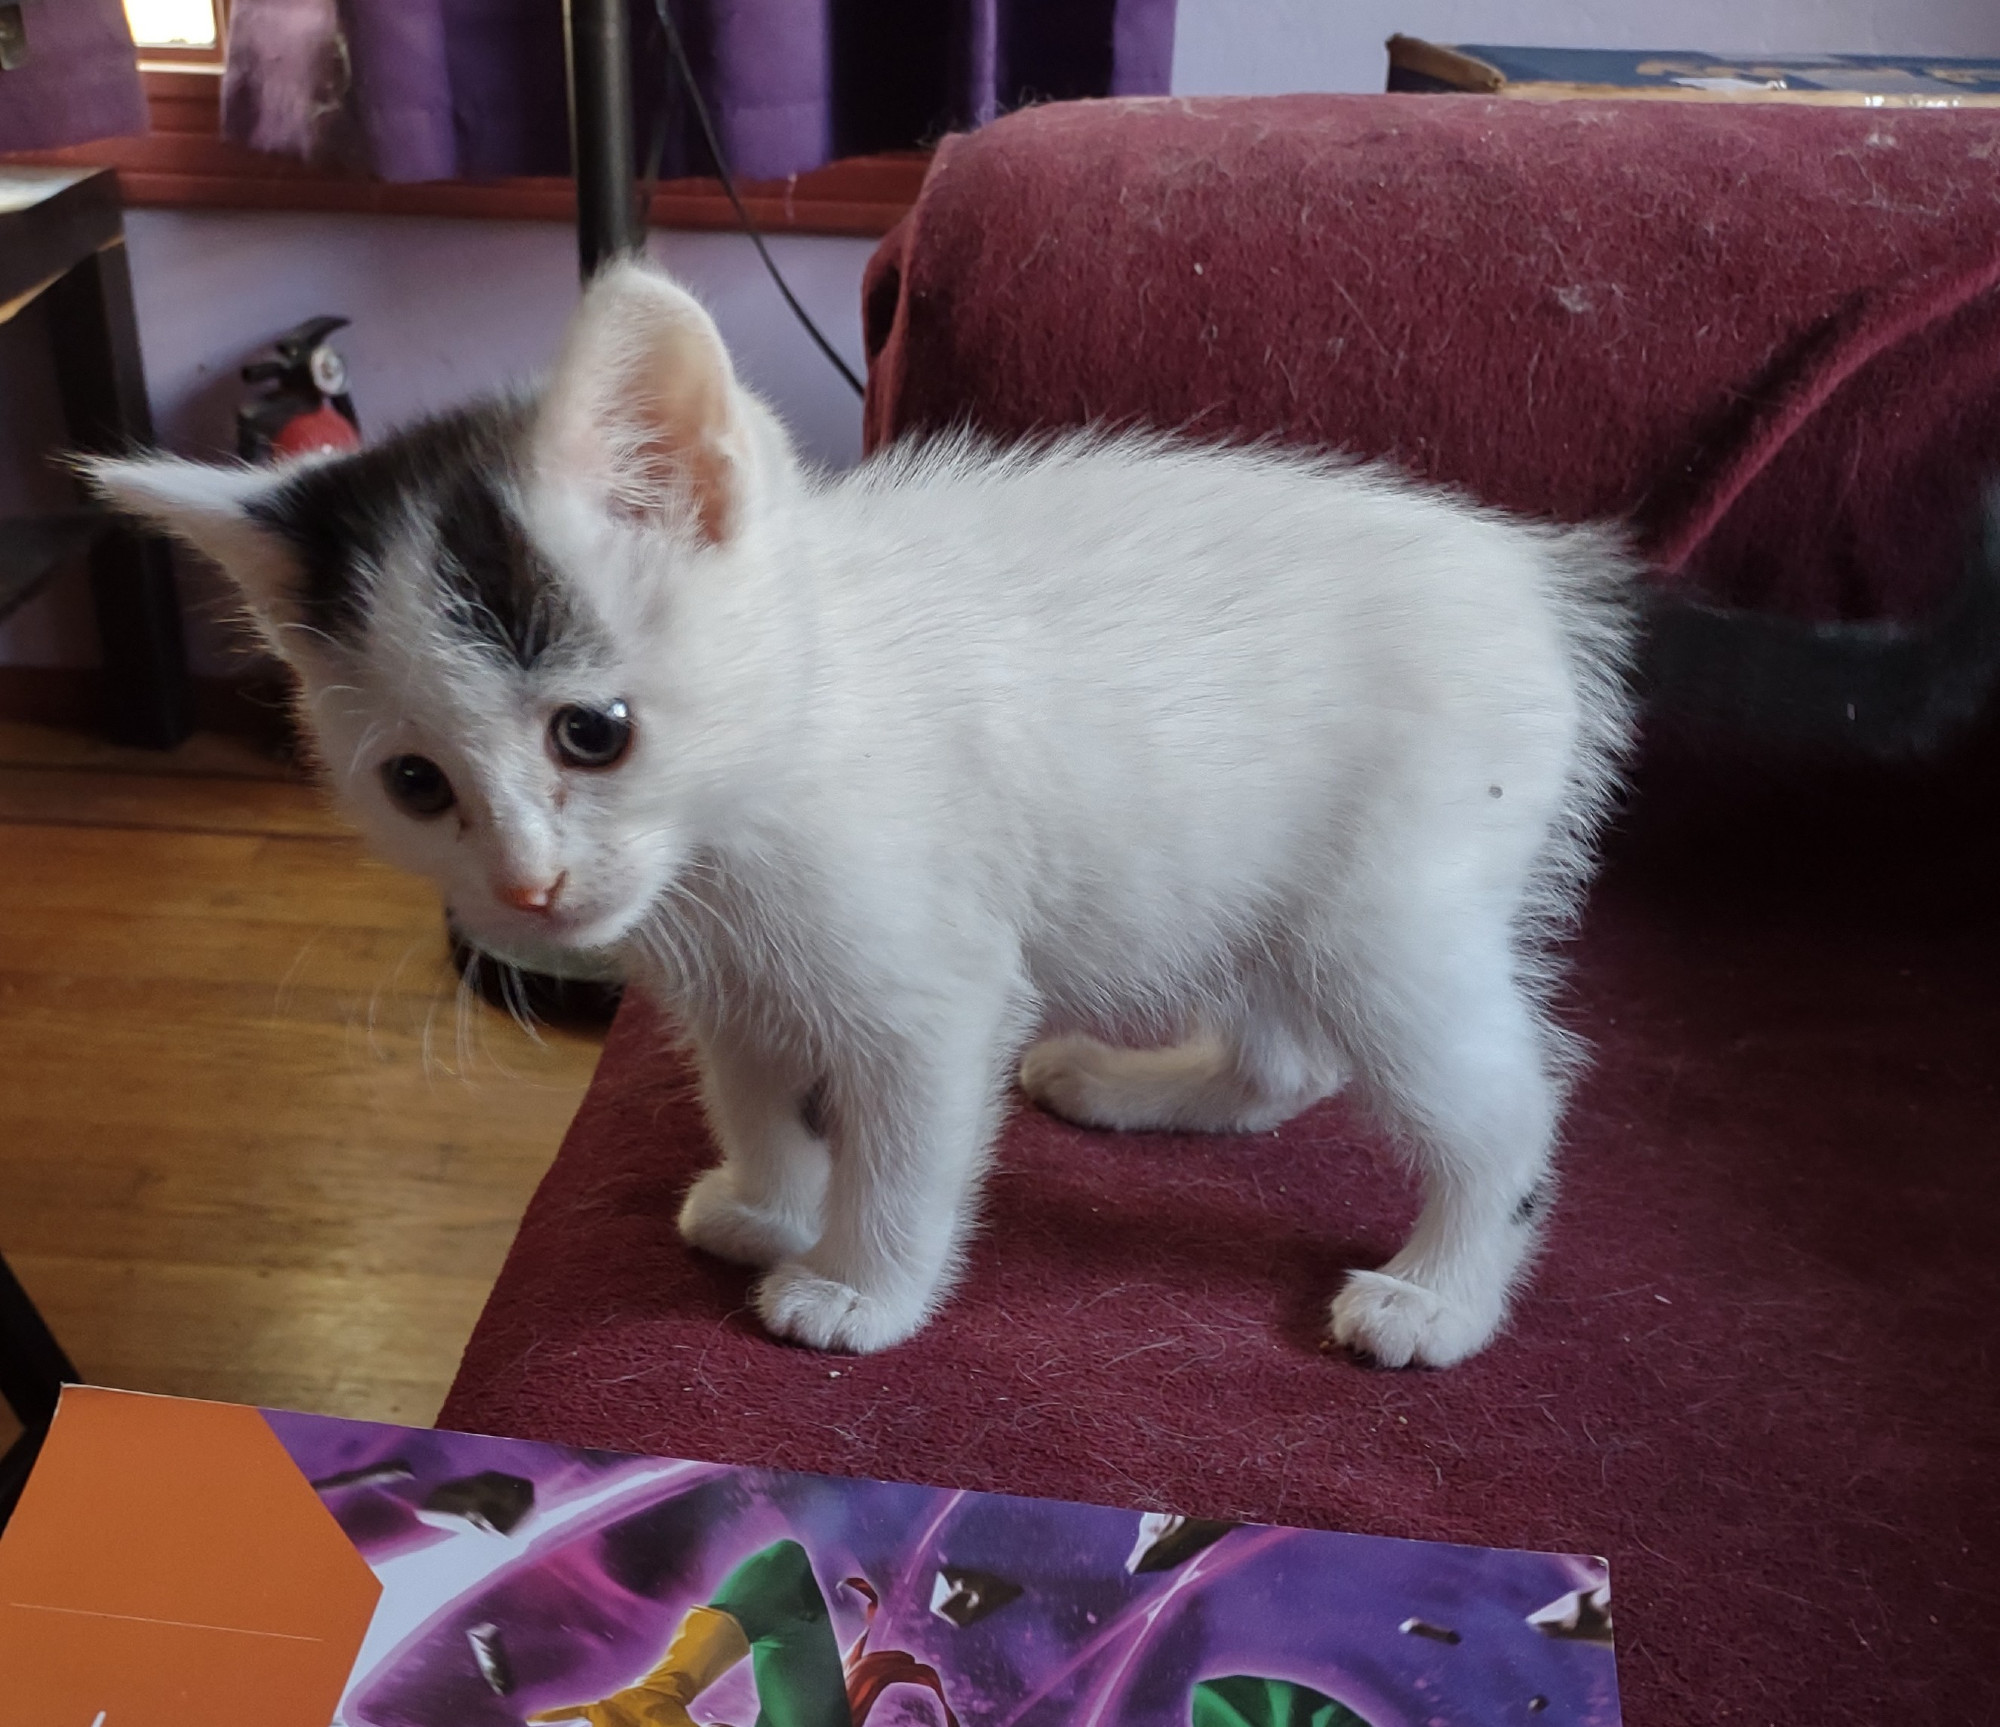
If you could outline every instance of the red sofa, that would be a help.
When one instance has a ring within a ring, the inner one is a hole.
[[[1369,1128],[1336,1099],[1276,1135],[1236,1141],[1087,1135],[1023,1109],[1008,1127],[967,1284],[927,1333],[881,1358],[831,1360],[766,1340],[747,1309],[745,1275],[688,1253],[671,1224],[680,1191],[713,1155],[662,1026],[631,1002],[468,1351],[442,1424],[568,1441],[1451,1540],[1607,1553],[1614,1569],[1622,1689],[1633,1722],[2000,1721],[2000,1405],[1993,1354],[2000,1283],[2000,741],[1988,727],[1921,767],[1773,760],[1726,737],[1653,737],[1576,949],[1565,1014],[1596,1049],[1572,1112],[1548,1250],[1509,1336],[1453,1371],[1383,1373],[1321,1346],[1324,1305],[1345,1267],[1377,1263],[1402,1236],[1414,1199]],[[1003,436],[1061,424],[1132,421],[1351,447],[1536,514],[1629,516],[1670,579],[1744,605],[1847,618],[1919,610],[1956,576],[1973,493],[2000,457],[2000,116],[1394,97],[1078,104],[1023,114],[942,149],[914,214],[879,251],[867,285],[870,439],[967,421]]]

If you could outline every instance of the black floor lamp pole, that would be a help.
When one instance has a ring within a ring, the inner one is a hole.
[[[643,240],[636,195],[630,28],[627,0],[565,0],[573,172],[576,189],[580,272],[586,282],[607,259],[639,249]]]

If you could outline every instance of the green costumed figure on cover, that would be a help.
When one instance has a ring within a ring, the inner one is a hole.
[[[659,1664],[632,1685],[602,1699],[529,1715],[531,1724],[587,1723],[589,1727],[695,1727],[689,1706],[748,1655],[759,1703],[756,1727],[860,1727],[877,1697],[891,1684],[918,1683],[936,1694],[950,1727],[958,1727],[935,1670],[900,1651],[868,1651],[866,1632],[843,1660],[822,1591],[804,1549],[794,1540],[780,1540],[752,1555],[733,1570],[707,1604],[688,1611]],[[847,1583],[868,1598],[873,1617],[873,1591],[859,1578]]]
[[[1290,1681],[1246,1676],[1236,1676],[1204,1681],[1195,1686],[1191,1703],[1191,1727],[1370,1727],[1354,1710],[1305,1686]]]
[[[698,1697],[749,1656],[759,1705],[755,1727],[862,1727],[875,1701],[891,1685],[913,1682],[933,1692],[949,1727],[959,1727],[935,1669],[900,1651],[868,1651],[866,1631],[843,1659],[822,1592],[805,1551],[795,1540],[779,1540],[738,1564],[707,1604],[687,1612],[659,1663],[635,1683],[599,1700],[539,1712],[526,1718],[535,1727],[581,1722],[590,1727],[697,1727],[689,1710]],[[1234,1676],[1202,1681],[1192,1689],[1189,1727],[1370,1727],[1366,1720],[1344,1705],[1292,1680]],[[846,1583],[868,1599],[873,1618],[875,1592],[859,1578]]]

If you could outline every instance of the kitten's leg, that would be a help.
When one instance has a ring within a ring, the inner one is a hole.
[[[1078,1035],[1050,1038],[1033,1046],[1022,1061],[1018,1078],[1027,1096],[1051,1113],[1082,1126],[1134,1131],[1255,1132],[1273,1128],[1338,1090],[1346,1078],[1346,1066],[1337,1049],[1320,1037],[1298,1035],[1275,1016],[1247,1025],[1232,1038],[1205,1037],[1167,1048],[1129,1050]]]
[[[702,1100],[711,1129],[723,1152],[723,1162],[696,1179],[677,1219],[682,1236],[692,1245],[733,1262],[766,1267],[804,1252],[820,1237],[822,1204],[829,1174],[829,1155],[817,1114],[817,1090],[800,1084],[789,1065],[771,1062],[742,1047],[720,1039],[700,1041],[697,1052]]]
[[[1550,1159],[1562,1097],[1553,1059],[1558,1040],[1521,984],[1505,936],[1485,931],[1460,940],[1434,928],[1422,933],[1422,954],[1404,953],[1401,966],[1356,978],[1353,1048],[1360,1076],[1378,1112],[1409,1146],[1424,1179],[1424,1204],[1411,1238],[1380,1271],[1354,1271],[1331,1307],[1334,1339],[1388,1366],[1452,1364],[1481,1349],[1501,1326],[1511,1288],[1525,1270],[1536,1243],[1538,1218],[1552,1194]]]
[[[816,1347],[865,1353],[889,1347],[917,1331],[943,1298],[955,1276],[981,1169],[998,1125],[1001,1073],[1010,1044],[1011,1016],[998,1008],[918,1029],[923,1019],[912,1014],[893,1048],[879,1046],[848,1068],[836,1064],[831,1081],[833,1168],[826,1196],[824,1229],[816,1245],[775,1268],[758,1287],[755,1303],[772,1332]]]

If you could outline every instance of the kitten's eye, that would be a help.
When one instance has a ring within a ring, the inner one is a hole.
[[[451,808],[457,799],[447,777],[434,761],[420,755],[406,754],[390,759],[381,769],[383,784],[390,799],[408,814],[421,818],[433,817]]]
[[[560,708],[550,720],[549,736],[558,760],[571,767],[598,769],[610,767],[623,757],[630,745],[633,729],[626,703],[616,699],[601,709],[573,705]]]

